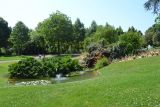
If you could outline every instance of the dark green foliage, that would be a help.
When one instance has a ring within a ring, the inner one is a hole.
[[[0,16],[0,48],[3,47],[7,48],[8,44],[8,41],[7,41],[11,32],[11,28],[9,26],[8,28],[8,23],[2,18]]]
[[[153,10],[154,15],[155,14],[158,14],[160,11],[160,7],[159,9],[160,4],[160,0],[148,0],[144,5],[144,6],[146,9],[147,10]]]
[[[82,70],[82,68],[79,64],[77,60],[72,60],[71,57],[55,57],[51,58],[46,58],[41,61],[38,61],[33,58],[29,58],[25,59],[22,60],[17,63],[13,64],[9,66],[10,77],[13,78],[32,78],[49,77],[47,76],[51,77],[55,76],[55,75],[60,73],[64,75],[65,75],[71,72],[78,71]]]
[[[17,63],[15,63],[9,66],[10,77],[13,78],[37,78],[43,76],[43,71],[41,70],[42,68],[42,64],[38,61],[33,58],[26,58],[28,59],[23,59]]]
[[[27,43],[29,39],[29,34],[28,36],[29,31],[28,27],[22,22],[20,21],[16,23],[15,27],[13,27],[13,30],[11,34],[10,39],[9,39],[13,46],[14,52],[15,50],[16,54],[21,55],[23,50],[24,50],[24,46],[26,42]]]
[[[67,57],[55,57],[43,59],[42,64],[43,62],[43,69],[47,72],[49,76],[55,76],[55,74],[59,74],[60,73],[64,75],[69,73],[71,72],[78,71],[82,70],[82,67],[79,65],[78,60],[72,60],[71,57],[65,56]]]
[[[97,25],[96,21],[93,20],[90,27],[87,29],[86,36],[90,36],[94,33],[96,32],[97,28],[98,25]]]
[[[99,59],[96,64],[95,67],[95,69],[99,69],[104,67],[105,66],[109,65],[109,63],[108,59],[104,57],[104,58]]]
[[[82,42],[84,41],[85,35],[85,31],[84,24],[79,20],[81,19],[77,19],[74,24],[73,27],[73,39],[75,43],[74,44],[76,52],[78,53],[81,51],[79,50],[83,48]]]

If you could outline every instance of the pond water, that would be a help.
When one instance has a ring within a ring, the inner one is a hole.
[[[62,83],[71,82],[84,80],[94,78],[98,76],[99,74],[99,72],[97,71],[88,71],[84,72],[86,71],[82,71],[81,70],[80,75],[71,77],[61,77],[61,76],[60,74],[55,77],[57,78],[50,78],[34,79],[9,79],[8,82],[9,84],[14,85],[40,85],[55,84]]]

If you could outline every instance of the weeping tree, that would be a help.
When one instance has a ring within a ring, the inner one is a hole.
[[[154,15],[155,14],[158,14],[160,11],[160,0],[148,0],[144,5],[144,6],[146,9],[147,10],[153,10]]]

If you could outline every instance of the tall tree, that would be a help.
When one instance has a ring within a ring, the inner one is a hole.
[[[160,24],[154,24],[153,26],[148,29],[145,33],[145,44],[148,45],[160,46]]]
[[[70,41],[72,37],[72,34],[73,32],[71,19],[66,15],[58,11],[57,12],[50,15],[51,16],[39,24],[38,31],[39,32],[44,35],[46,40],[51,48],[52,46],[53,48],[53,43],[55,48],[57,48],[58,55],[60,52],[60,47],[61,49],[63,45],[64,47],[64,43]]]
[[[144,5],[144,6],[146,9],[147,10],[153,10],[153,13],[156,14],[160,12],[160,0],[148,0]]]
[[[11,32],[11,28],[9,27],[8,26],[7,20],[6,22],[3,18],[0,17],[0,48],[3,47],[5,47],[6,49],[7,45],[9,36]]]
[[[121,48],[122,49],[124,54],[126,54],[124,55],[134,53],[138,50],[136,49],[140,49],[142,45],[143,42],[142,35],[138,32],[129,31],[125,33],[120,36],[119,44]]]
[[[13,31],[11,32],[10,39],[11,44],[12,42],[13,48],[18,55],[21,55],[22,53],[22,51],[24,48],[25,43],[29,40],[29,34],[28,36],[29,30],[28,28],[23,22],[19,21],[19,23],[18,21],[14,27],[13,26]]]
[[[35,51],[35,53],[40,54],[45,54],[45,46],[46,44],[45,43],[44,36],[39,33],[36,31],[31,31],[30,33],[30,37],[31,41],[30,42],[34,44],[36,49],[34,49]]]
[[[80,19],[78,19],[75,21],[75,24],[73,25],[73,31],[75,32],[73,34],[74,35],[74,41],[75,41],[75,43],[77,43],[75,44],[77,46],[77,49],[79,53],[79,48],[80,48],[80,42],[84,41],[84,38],[85,38],[85,28],[84,28],[84,24],[80,21]],[[77,44],[77,45],[76,44]]]
[[[88,29],[86,33],[87,36],[89,36],[94,33],[96,32],[98,26],[96,22],[96,21],[93,20],[91,23],[91,25]]]
[[[124,33],[122,27],[121,29],[121,25],[120,27],[116,28],[117,35],[120,35]]]

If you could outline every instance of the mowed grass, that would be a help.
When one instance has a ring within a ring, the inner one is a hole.
[[[31,56],[0,56],[0,61],[7,61],[18,60],[28,57],[33,57]]]
[[[160,57],[152,57],[148,58],[112,64],[100,70],[99,69],[100,74],[97,78],[81,81],[69,83],[56,84],[52,85],[42,86],[4,86],[0,86],[0,107],[160,107]],[[0,75],[6,73],[7,73],[7,67],[5,63],[3,67],[1,64],[0,71]]]

